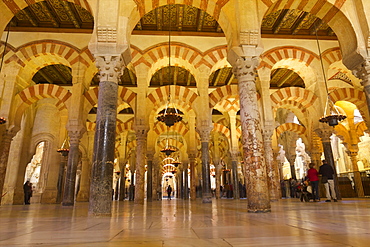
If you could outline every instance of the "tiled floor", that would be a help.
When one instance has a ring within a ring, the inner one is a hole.
[[[272,203],[272,212],[261,214],[248,213],[246,209],[246,200],[237,201],[224,199],[215,201],[211,204],[203,204],[199,201],[167,200],[150,202],[143,205],[137,205],[130,201],[118,202],[113,202],[113,216],[100,218],[88,217],[88,203],[77,203],[74,208],[67,208],[57,205],[43,205],[35,204],[19,206],[0,206],[0,246],[86,246],[90,247],[103,246],[169,246],[173,247],[200,246],[214,247],[219,246],[346,246],[370,246],[370,199],[345,199],[336,203],[314,202],[302,203],[296,199],[286,199]]]

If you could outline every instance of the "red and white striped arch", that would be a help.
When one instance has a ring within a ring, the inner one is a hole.
[[[125,87],[119,86],[118,89],[118,105],[119,105],[123,102],[124,102],[130,105],[133,110],[135,110],[136,98],[136,93]],[[92,107],[96,105],[98,103],[98,99],[99,87],[96,87],[84,93],[85,101],[85,111],[90,111]]]
[[[279,138],[284,132],[289,131],[293,132],[298,134],[302,139],[305,144],[308,144],[308,139],[306,135],[306,129],[304,126],[294,123],[285,123],[276,128],[276,132],[278,137]]]
[[[330,98],[334,103],[338,101],[347,101],[352,103],[356,105],[357,109],[359,110],[363,117],[366,122],[370,121],[367,107],[367,103],[366,96],[364,92],[356,89],[350,88],[339,88],[341,89],[336,89],[328,94]]]
[[[188,133],[189,130],[188,129],[186,125],[182,122],[177,122],[179,123],[175,123],[174,126],[171,126],[170,130],[173,131],[177,132],[179,135],[184,136]],[[162,122],[157,121],[154,126],[153,129],[153,130],[158,136],[162,134],[167,132],[169,130],[167,126]]]
[[[39,84],[27,88],[20,92],[15,96],[15,102],[18,102],[18,105],[16,107],[16,112],[14,118],[14,122],[16,126],[20,126],[20,122],[24,112],[29,106],[41,99],[46,98],[53,98],[58,100],[56,104],[57,109],[61,111],[68,108],[69,100],[72,94],[67,90],[62,87],[56,85],[50,84]]]
[[[293,103],[294,101],[295,103],[293,104],[299,104],[299,109],[303,112],[304,112],[312,107],[317,99],[317,96],[315,95],[311,92],[302,88],[296,87],[286,87],[288,88],[283,88],[278,90],[272,94],[270,96],[272,103],[272,107],[274,108],[275,112],[284,101],[284,103],[289,100]]]

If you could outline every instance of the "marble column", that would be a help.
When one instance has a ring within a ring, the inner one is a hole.
[[[233,198],[236,199],[240,199],[239,184],[238,174],[237,165],[238,160],[237,157],[237,153],[232,151],[231,156],[232,162],[231,160],[232,166],[232,171],[233,183],[232,181],[233,187]]]
[[[279,174],[278,165],[275,158],[275,160],[274,161],[272,143],[272,139],[273,129],[267,129],[265,126],[265,130],[263,134],[264,136],[265,157],[267,170],[268,180],[269,189],[270,193],[270,200],[272,201],[276,201],[280,198],[280,194],[279,190],[280,186],[279,177],[278,172]]]
[[[10,148],[12,140],[15,135],[15,133],[11,131],[5,130],[7,131],[4,131],[0,145],[0,202],[1,204],[1,199],[6,191],[3,191],[4,184],[8,161]]]
[[[118,91],[118,81],[119,74],[116,72],[121,70],[118,57],[111,56],[97,58],[97,66],[100,70],[100,77],[96,123],[96,128],[94,142],[94,149],[90,190],[89,213],[96,216],[107,216],[111,215],[112,195],[113,173],[115,144],[117,105]]]
[[[295,153],[293,154],[289,154],[287,158],[289,162],[290,166],[291,177],[295,180],[297,179],[296,176],[295,165],[296,155]]]
[[[126,179],[127,177],[126,170],[125,166],[122,166],[120,174],[120,178],[119,183],[120,181],[119,188],[119,201],[124,201],[126,193]]]
[[[188,175],[188,163],[184,163],[183,165],[184,165],[183,175],[184,181],[184,200],[188,200],[189,196],[189,192]]]
[[[80,131],[68,131],[70,143],[70,150],[68,156],[68,160],[66,174],[64,189],[62,205],[65,206],[74,206],[75,196],[76,178],[77,168],[80,159],[79,146],[80,139],[81,135]]]
[[[152,201],[153,197],[152,191],[153,177],[153,154],[147,154],[147,201]]]
[[[220,189],[221,183],[221,178],[222,174],[221,169],[222,167],[220,163],[221,163],[220,160],[214,160],[215,164],[215,170],[216,178],[215,176],[216,184],[216,199],[220,199],[221,197],[221,193]]]
[[[91,168],[89,160],[87,157],[83,157],[82,159],[81,157],[82,165],[81,174],[80,185],[80,189],[76,199],[76,201],[81,202],[87,202],[89,199],[90,179]]]
[[[354,180],[356,192],[358,197],[365,197],[364,192],[361,176],[358,168],[357,161],[358,161],[357,158],[358,152],[354,152],[348,151],[347,153],[350,157],[352,164],[352,169],[354,176]]]
[[[59,171],[57,187],[57,196],[56,203],[61,203],[62,201],[64,188],[65,182],[65,170],[68,158],[68,155],[69,151],[64,151],[66,152],[62,152],[60,158]]]
[[[321,137],[324,153],[325,159],[328,163],[333,168],[334,172],[334,182],[337,199],[340,200],[342,199],[340,193],[338,180],[336,168],[335,166],[331,143],[330,136],[332,135],[333,129],[330,127],[323,124],[322,125],[322,126],[326,126],[319,129],[316,129],[315,132]]]
[[[196,156],[195,154],[188,154],[190,165],[190,199],[192,200],[196,200],[196,192],[197,178],[196,173],[195,175],[196,169],[195,168],[196,164],[195,160]]]
[[[135,196],[134,200],[135,204],[144,204],[144,200],[145,196],[144,194],[145,178],[145,165],[146,159],[145,155],[147,150],[146,149],[146,145],[148,128],[145,126],[136,125],[135,128],[137,144],[136,149],[136,170],[135,191]]]
[[[270,212],[271,208],[268,187],[265,161],[264,160],[264,153],[262,129],[257,101],[257,95],[255,82],[256,74],[256,68],[258,65],[258,57],[244,57],[238,59],[233,67],[233,72],[238,79],[240,108],[240,115],[242,126],[242,138],[244,163],[246,167],[246,182],[248,206],[248,212]]]
[[[211,185],[210,178],[210,174],[209,153],[209,147],[210,133],[212,129],[213,125],[212,127],[204,126],[199,126],[197,130],[199,132],[201,141],[201,149],[202,171],[202,202],[205,203],[211,203],[212,201]]]

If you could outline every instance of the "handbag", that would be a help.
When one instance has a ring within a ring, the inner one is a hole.
[[[323,183],[327,183],[328,182],[328,178],[326,176],[322,176],[321,181]]]

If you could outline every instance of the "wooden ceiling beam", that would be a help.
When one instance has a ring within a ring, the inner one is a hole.
[[[283,21],[285,18],[289,10],[290,9],[286,9],[282,10],[282,11],[279,16],[276,20],[272,28],[273,33],[275,34],[279,32],[281,28],[281,27],[284,23]]]
[[[70,7],[69,2],[67,1],[61,1],[65,10],[66,10],[69,15],[69,17],[71,18],[73,25],[74,23],[75,28],[81,28],[81,27],[75,15]]]
[[[43,11],[49,18],[54,28],[55,26],[55,28],[59,27],[59,24],[55,17],[51,12],[48,6],[47,2],[41,1],[42,2],[38,2],[42,5],[43,9]]]
[[[291,34],[293,34],[293,35],[300,31],[300,30],[305,23],[304,21],[305,17],[309,14],[306,12],[302,12],[298,19],[297,19],[295,24],[293,25]]]

